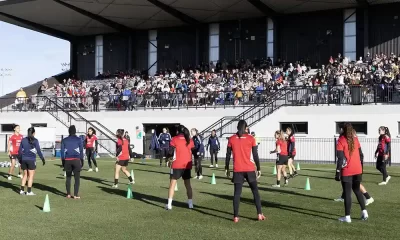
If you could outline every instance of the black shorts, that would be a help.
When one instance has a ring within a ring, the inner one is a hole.
[[[36,170],[36,161],[24,161],[24,159],[21,163],[21,169],[24,170]]]
[[[10,160],[18,160],[18,154],[13,154],[9,156]]]
[[[361,184],[362,178],[362,174],[358,174],[360,175],[346,176],[342,176],[341,179],[342,182],[352,182],[350,183],[356,182],[360,182]]]
[[[160,157],[163,158],[168,158],[169,156],[169,148],[161,148],[160,151]]]
[[[80,172],[82,168],[81,161],[79,160],[67,160],[65,161],[64,170],[67,171]]]
[[[292,159],[294,162],[295,155],[288,155],[288,159]]]
[[[118,160],[116,164],[120,166],[127,167],[129,162],[129,160],[119,160],[119,162]]]
[[[254,182],[258,180],[257,179],[255,171],[252,171],[248,172],[234,172],[233,175],[232,182],[235,183],[241,183],[243,184],[245,180],[250,183],[250,182]]]
[[[286,155],[279,155],[279,156],[276,162],[276,165],[287,165],[288,163],[288,156]]]
[[[192,179],[191,178],[191,169],[172,169],[171,167],[170,175],[170,179],[172,179],[177,180],[181,178],[184,180]]]

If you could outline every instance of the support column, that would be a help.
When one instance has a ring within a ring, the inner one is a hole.
[[[274,22],[272,18],[267,18],[267,38],[266,36],[267,42],[266,41],[267,46],[267,50],[266,57],[269,58],[267,57],[271,58],[272,62],[274,63],[275,43],[274,45],[275,39]]]
[[[356,9],[345,9],[344,12],[343,17],[344,15],[344,20],[343,24],[344,28],[343,42],[344,50],[343,56],[348,58],[351,61],[356,61],[358,60],[356,54]]]
[[[71,77],[73,76],[77,77],[78,59],[77,52],[78,52],[77,48],[77,44],[73,42],[70,42],[70,67]]]
[[[364,10],[364,34],[363,38],[364,46],[364,56],[366,56],[369,51],[369,11],[366,7]]]
[[[219,59],[219,38],[220,40],[219,31],[219,23],[211,23],[213,24],[209,24],[209,63],[212,62],[216,65]]]
[[[148,74],[152,76],[153,75],[156,73],[157,69],[157,60],[158,62],[157,55],[157,30],[149,30],[149,34],[148,53]]]
[[[98,72],[103,73],[103,35],[98,35],[100,36],[96,36],[95,43],[96,47],[95,52],[95,75],[93,76],[97,76]]]

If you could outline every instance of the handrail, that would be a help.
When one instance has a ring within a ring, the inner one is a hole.
[[[77,115],[77,116],[85,121],[89,124],[92,125],[94,124],[90,124],[94,122],[97,123],[99,125],[112,136],[114,136],[114,133],[113,133],[107,128],[102,124],[96,120],[88,120],[78,113],[76,112],[73,113]],[[114,139],[100,130],[98,131],[103,134],[105,136],[111,139]],[[115,140],[112,141],[116,142]]]

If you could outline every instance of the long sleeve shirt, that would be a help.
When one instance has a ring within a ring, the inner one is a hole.
[[[158,138],[159,144],[160,144],[160,148],[169,148],[171,140],[172,139],[170,134],[168,133],[161,133]]]
[[[220,148],[220,143],[218,139],[218,137],[214,136],[215,137],[210,136],[208,141],[207,148],[208,150],[210,147],[210,150],[219,150]]]
[[[83,143],[81,138],[74,135],[70,136],[63,139],[61,145],[61,159],[64,160],[82,160],[84,159],[83,152]]]
[[[40,148],[38,140],[35,138],[33,138],[33,142],[31,144],[28,137],[26,137],[22,139],[18,154],[21,160],[24,161],[36,161],[36,155],[39,155],[40,158],[43,162],[44,158]]]

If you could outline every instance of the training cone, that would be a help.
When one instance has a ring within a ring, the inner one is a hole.
[[[45,199],[45,200],[43,208],[43,212],[49,212],[51,211],[50,206],[49,197],[47,193]]]
[[[213,173],[211,181],[211,184],[215,185],[216,183],[215,173]]]
[[[128,185],[127,196],[126,198],[128,199],[132,199],[133,198],[132,189],[131,185]]]
[[[178,183],[176,183],[175,187],[175,191],[178,191]]]
[[[277,175],[276,165],[275,167],[274,165],[273,171],[273,175]]]
[[[297,171],[302,170],[300,168],[300,164],[298,162],[297,165],[296,169]]]
[[[132,173],[130,173],[133,180],[136,179],[134,177],[134,173],[132,169],[131,172]]]
[[[305,190],[310,191],[311,189],[310,185],[310,181],[309,178],[307,178],[306,183]]]

